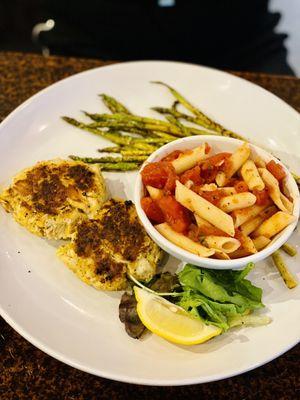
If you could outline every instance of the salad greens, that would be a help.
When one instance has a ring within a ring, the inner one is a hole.
[[[200,319],[207,324],[211,324],[220,327],[224,332],[235,326],[246,325],[258,326],[267,324],[271,321],[269,317],[264,315],[256,315],[252,313],[255,310],[263,308],[262,297],[262,289],[253,285],[246,277],[253,268],[255,264],[249,263],[245,269],[236,271],[234,270],[217,270],[207,269],[196,266],[190,264],[186,264],[183,270],[175,275],[166,272],[156,275],[150,282],[146,283],[139,282],[130,275],[129,278],[133,281],[131,285],[135,284],[152,293],[166,298],[170,301],[180,306],[193,316]],[[145,329],[137,314],[136,306],[137,302],[131,288],[128,292],[123,294],[119,310],[120,319],[125,324],[125,328],[128,334],[132,337],[139,338]]]
[[[226,270],[216,270],[206,269],[188,264],[183,269],[178,275],[179,281],[182,287],[184,293],[176,303],[197,318],[201,318],[204,322],[218,326],[225,331],[233,326],[250,323],[262,323],[261,318],[257,322],[254,316],[248,316],[249,313],[264,306],[261,300],[262,296],[262,289],[255,286],[245,278],[254,266],[254,263],[249,263],[245,269],[240,271]]]

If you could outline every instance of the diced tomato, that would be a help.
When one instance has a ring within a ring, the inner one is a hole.
[[[213,183],[215,180],[218,173],[218,168],[214,167],[205,170],[201,169],[201,176],[203,179],[204,183]]]
[[[226,186],[232,187],[233,186],[234,188],[235,184],[236,184],[241,181],[238,180],[240,179],[234,178],[233,177],[231,178],[227,181]]]
[[[282,166],[274,161],[275,160],[272,160],[266,164],[266,167],[271,174],[279,181],[286,177],[286,174]]]
[[[164,187],[168,178],[168,172],[164,166],[164,164],[160,162],[154,162],[156,163],[151,163],[146,165],[143,169],[141,173],[142,179],[144,185],[149,185],[159,189],[165,188]]]
[[[180,176],[180,182],[184,184],[188,181],[190,180],[193,181],[194,184],[199,185],[203,183],[203,180],[200,175],[201,171],[199,166],[198,165],[186,171]]]
[[[176,231],[182,233],[187,231],[189,226],[191,222],[191,217],[190,219],[189,211],[183,207],[180,203],[176,201],[174,197],[169,195],[170,196],[164,196],[158,200],[158,204],[164,216],[166,222]]]
[[[234,187],[237,193],[247,192],[249,191],[248,184],[247,186],[246,182],[242,181],[237,181],[234,185]]]
[[[141,173],[142,179],[144,185],[149,185],[159,189],[164,189],[170,191],[175,189],[176,177],[176,173],[174,167],[168,162],[155,162],[149,164],[145,166]]]
[[[218,167],[221,166],[227,158],[230,157],[231,153],[222,152],[224,153],[219,153],[215,155],[210,157],[206,160],[204,161],[202,165],[202,169],[205,170],[210,169],[214,167]]]
[[[178,158],[183,152],[179,150],[176,150],[172,152],[161,160],[162,161],[166,161],[170,162]]]
[[[205,154],[209,154],[209,153],[211,150],[211,146],[207,143],[205,143]]]
[[[143,197],[141,201],[141,205],[147,216],[150,220],[157,223],[161,223],[165,221],[163,213],[159,206],[158,206],[154,200],[149,197]]]
[[[253,193],[256,197],[256,204],[259,205],[264,205],[268,204],[269,200],[269,198],[268,189],[266,188],[260,191],[255,189],[254,188]]]
[[[217,206],[220,200],[220,199],[226,195],[223,190],[215,190],[211,191],[202,191],[198,194],[202,197],[208,201]]]
[[[220,171],[222,171],[226,173],[228,170],[229,172],[232,162],[230,158],[231,157],[228,157],[224,159],[224,163],[219,167]]]
[[[202,185],[193,185],[191,188],[191,190],[198,194],[202,193],[201,186]]]
[[[170,194],[174,193],[176,185],[176,181],[178,178],[175,170],[171,163],[166,163],[166,167],[165,167],[168,172],[168,178],[166,182],[164,187],[164,191],[166,194]]]

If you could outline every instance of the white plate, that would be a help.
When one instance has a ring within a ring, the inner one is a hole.
[[[134,340],[127,336],[118,318],[119,293],[99,292],[78,280],[54,255],[57,244],[34,236],[14,222],[10,215],[0,210],[0,293],[1,315],[18,332],[37,347],[56,358],[79,369],[104,377],[134,383],[157,385],[176,385],[206,382],[236,375],[266,363],[289,349],[300,340],[300,287],[288,291],[269,260],[258,264],[251,277],[255,284],[264,288],[264,301],[273,322],[266,327],[237,329],[218,337],[203,345],[188,347],[173,345],[154,335],[148,335],[142,340]],[[161,80],[173,85],[203,110],[229,128],[245,135],[255,143],[268,149],[300,173],[300,116],[285,103],[263,89],[226,73],[199,66],[167,62],[134,62],[99,68],[79,74],[53,85],[27,101],[10,115],[0,126],[0,185],[6,185],[17,171],[38,161],[71,154],[97,155],[96,149],[107,144],[104,140],[67,125],[59,117],[63,114],[81,118],[80,110],[106,111],[96,94],[104,92],[116,97],[137,114],[156,115],[148,109],[153,105],[169,106],[173,99],[165,88],[148,83],[153,80]],[[121,174],[111,173],[105,175],[112,194],[132,198],[135,173]],[[286,257],[290,268],[299,277],[300,256],[293,258]],[[180,263],[172,258],[167,265],[174,270]],[[299,232],[294,232],[291,242],[296,245],[299,241]]]

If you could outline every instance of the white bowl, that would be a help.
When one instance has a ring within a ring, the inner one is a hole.
[[[152,224],[141,207],[140,201],[145,192],[140,172],[136,180],[134,197],[138,215],[145,229],[152,239],[166,252],[179,259],[198,266],[215,269],[238,269],[250,262],[257,262],[267,257],[283,245],[291,235],[297,224],[299,216],[299,191],[296,183],[291,174],[281,162],[269,153],[258,147],[250,144],[252,154],[260,156],[264,161],[268,162],[273,159],[282,166],[287,174],[287,187],[294,202],[294,207],[293,214],[297,219],[277,235],[276,235],[268,246],[262,250],[254,254],[249,256],[231,260],[221,260],[201,257],[191,253],[173,244],[159,233]],[[163,146],[153,153],[145,162],[143,166],[148,163],[159,161],[174,150],[181,150],[192,149],[206,142],[211,145],[214,153],[221,152],[233,152],[237,147],[241,146],[243,142],[239,140],[226,137],[210,135],[205,135],[201,136],[194,136],[182,138],[167,144]]]

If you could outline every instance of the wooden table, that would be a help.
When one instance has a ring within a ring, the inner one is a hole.
[[[287,399],[295,400],[300,397],[300,380],[299,376],[300,344],[282,356],[262,367],[234,378],[206,384],[177,387],[151,387],[120,383],[96,377],[77,370],[62,363],[47,355],[33,346],[13,330],[4,320],[0,318],[0,400],[15,399],[37,400],[50,399],[56,400],[63,399],[69,400],[89,399],[161,399],[201,399],[224,400]],[[98,60],[81,59],[58,57],[45,58],[38,55],[0,52],[0,121],[17,106],[29,97],[54,82],[78,72],[88,69],[108,64]],[[249,80],[263,87],[279,96],[300,112],[300,79],[291,77],[249,73],[234,73],[234,74]]]

